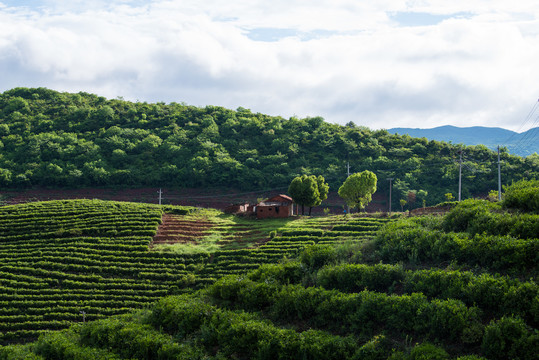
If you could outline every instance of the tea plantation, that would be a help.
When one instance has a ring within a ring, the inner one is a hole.
[[[539,216],[535,210],[476,200],[459,202],[447,215],[397,219],[335,216],[299,219],[276,224],[272,232],[263,222],[234,220],[220,215],[196,214],[193,209],[173,209],[186,219],[201,216],[216,225],[209,236],[218,236],[215,252],[158,251],[151,243],[162,217],[162,209],[149,205],[93,201],[67,201],[32,204],[0,208],[0,282],[0,316],[1,336],[0,359],[539,359],[539,289],[536,281],[539,258]],[[257,227],[264,240],[234,249],[233,231],[250,227]]]
[[[245,272],[266,263],[274,263],[286,257],[294,257],[299,250],[310,244],[315,244],[313,240],[298,239],[293,242],[284,242],[285,238],[278,238],[254,248],[253,236],[268,240],[267,224],[246,220],[238,224],[207,211],[201,215],[193,209],[175,207],[171,210],[182,215],[171,215],[184,218],[187,223],[195,224],[202,218],[211,220],[214,229],[206,237],[218,237],[215,251],[179,251],[181,244],[160,250],[159,246],[152,248],[154,236],[161,222],[163,210],[157,206],[94,200],[65,200],[0,207],[0,341],[4,343],[19,342],[35,338],[44,332],[68,327],[76,322],[93,320],[149,306],[163,296],[191,291],[213,282],[220,276]]]

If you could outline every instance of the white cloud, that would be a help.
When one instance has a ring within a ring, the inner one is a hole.
[[[531,0],[508,5],[506,1],[462,1],[446,2],[390,0],[372,2],[342,1],[221,1],[140,1],[118,0],[110,2],[56,1],[42,1],[40,7],[14,7],[10,1],[0,7],[0,91],[19,86],[45,86],[60,90],[94,92],[107,97],[123,96],[127,99],[146,101],[182,101],[197,105],[213,104],[234,108],[241,106],[272,115],[324,116],[327,121],[342,123],[352,121],[375,128],[396,126],[425,127],[447,124],[463,126],[484,125],[517,129],[533,104],[539,90],[534,72],[539,50],[539,15]],[[397,12],[411,12],[440,15],[439,21],[429,26],[400,26],[391,16]],[[265,30],[260,37],[269,36],[275,41],[255,41],[248,31]],[[286,29],[271,36],[271,29]]]

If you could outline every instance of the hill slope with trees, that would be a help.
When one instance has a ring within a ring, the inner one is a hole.
[[[484,146],[465,146],[389,134],[385,129],[375,131],[350,123],[345,126],[327,123],[320,117],[287,119],[252,112],[243,108],[231,110],[215,106],[198,107],[177,103],[145,103],[106,98],[86,93],[62,93],[43,88],[18,88],[0,93],[0,188],[26,188],[35,186],[72,187],[95,186],[133,186],[228,187],[248,190],[287,187],[294,177],[304,175],[323,175],[334,192],[346,179],[346,165],[348,161],[353,172],[373,171],[378,179],[378,189],[384,191],[389,187],[386,178],[394,178],[394,208],[398,208],[399,200],[411,192],[427,191],[426,204],[433,204],[444,200],[444,193],[457,193],[459,151],[464,149],[463,198],[497,189],[496,154]],[[502,168],[504,184],[522,178],[539,177],[539,156],[514,157],[502,150]]]

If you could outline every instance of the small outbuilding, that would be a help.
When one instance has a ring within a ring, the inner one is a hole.
[[[256,215],[258,219],[267,218],[285,218],[293,215],[293,202],[292,198],[286,195],[281,194],[261,202],[256,205],[255,210]]]
[[[251,212],[253,211],[253,206],[248,203],[243,203],[239,204],[235,204],[225,207],[224,212],[226,213],[237,214]]]

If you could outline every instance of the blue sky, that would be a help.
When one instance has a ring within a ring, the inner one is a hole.
[[[522,129],[523,122],[539,95],[539,84],[534,74],[539,52],[539,10],[534,1],[477,0],[473,1],[391,0],[367,1],[337,0],[276,0],[272,2],[233,0],[152,0],[65,1],[53,0],[0,0],[0,92],[19,86],[32,87],[43,86],[62,91],[87,91],[111,98],[120,96],[128,100],[178,102],[201,106],[216,105],[234,109],[241,106],[258,112],[287,117],[323,116],[328,122],[344,124],[350,121],[372,128],[454,126],[498,126],[515,130]]]

